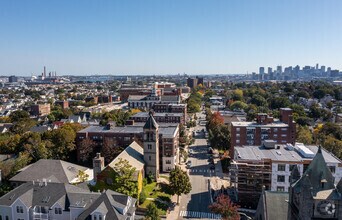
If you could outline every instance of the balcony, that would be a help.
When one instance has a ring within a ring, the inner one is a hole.
[[[41,213],[33,212],[33,220],[49,220],[49,214],[45,213]]]

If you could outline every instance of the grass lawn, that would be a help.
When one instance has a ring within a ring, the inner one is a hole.
[[[156,182],[152,182],[154,183],[146,184],[143,188],[144,192],[146,193],[146,197],[155,199],[157,198],[166,202],[170,202],[171,200],[171,196],[170,191],[167,184],[161,183],[157,184]],[[167,211],[168,207],[168,206],[164,204],[157,201],[154,201],[146,199],[144,203],[140,205],[140,207],[145,208],[152,202],[154,202],[158,209],[160,215],[165,215]]]
[[[139,206],[142,208],[147,208],[147,207],[149,204],[154,202],[158,209],[159,216],[160,215],[166,215],[168,207],[167,206],[163,204],[158,202],[158,201],[147,200],[142,204]]]
[[[171,197],[171,194],[167,184],[161,183],[158,184],[158,187],[156,182],[152,182],[154,183],[147,184],[147,185],[143,187],[144,192],[145,191],[147,198],[158,198],[165,201],[170,201]]]

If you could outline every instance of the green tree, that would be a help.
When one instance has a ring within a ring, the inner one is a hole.
[[[10,129],[11,132],[15,134],[22,134],[30,130],[30,128],[31,128],[37,124],[37,122],[29,118],[25,119],[20,119],[19,121],[15,122],[13,126]]]
[[[244,110],[248,108],[248,105],[245,103],[241,101],[237,101],[233,102],[230,106],[230,109],[233,110]]]
[[[255,104],[257,106],[267,106],[267,102],[265,98],[260,95],[255,94],[254,96],[253,94],[253,96],[250,102],[252,103],[250,104]]]
[[[304,126],[306,127],[298,126],[297,135],[296,141],[306,144],[312,144],[313,140],[313,137],[311,132],[308,128],[308,127]]]
[[[133,176],[136,171],[136,169],[130,165],[128,161],[120,159],[115,165],[114,170],[115,172],[115,176],[113,185],[115,189],[115,191],[137,198],[138,196],[138,192],[137,183],[134,179]]]
[[[238,206],[233,204],[227,195],[221,194],[217,197],[217,198],[215,202],[211,205],[210,204],[209,208],[213,213],[220,214],[222,220],[240,220],[240,216],[238,212]]]
[[[11,112],[9,116],[11,122],[19,122],[21,120],[25,119],[29,119],[30,116],[28,112],[23,110],[16,110],[18,111]]]
[[[239,89],[237,89],[233,91],[231,98],[235,101],[242,101],[243,99],[243,90]]]
[[[80,169],[77,176],[80,182],[84,182],[88,180],[89,177],[90,176],[83,171],[81,170]]]
[[[158,209],[154,203],[150,203],[147,207],[147,212],[146,210],[145,216],[146,220],[159,220],[161,219],[158,213]]]
[[[275,98],[271,98],[268,103],[269,103],[269,107],[272,109],[277,109],[287,107],[289,107],[291,103],[289,99],[286,97],[273,97]]]
[[[169,185],[172,192],[177,195],[177,204],[179,204],[179,196],[182,194],[189,194],[192,189],[192,188],[189,177],[186,171],[181,170],[181,168],[177,166],[170,172],[170,185]]]

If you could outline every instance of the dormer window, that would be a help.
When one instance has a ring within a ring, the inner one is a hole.
[[[104,220],[105,219],[103,215],[101,214],[96,213],[92,215],[92,220]]]
[[[55,214],[62,214],[62,208],[57,208],[56,206],[55,210]]]

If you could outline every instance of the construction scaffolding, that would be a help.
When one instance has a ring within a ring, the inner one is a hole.
[[[262,190],[263,186],[265,186],[265,190],[271,189],[272,165],[270,160],[258,160],[252,161],[245,162],[247,161],[232,161],[230,168],[230,174],[231,188],[236,191],[237,199],[237,203],[243,208],[256,209]]]

